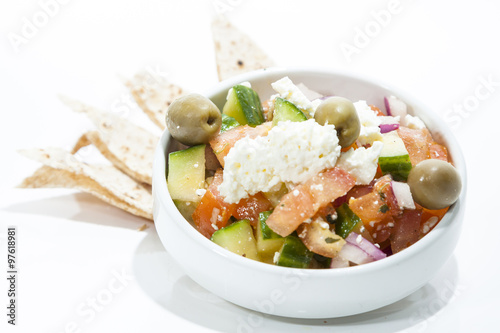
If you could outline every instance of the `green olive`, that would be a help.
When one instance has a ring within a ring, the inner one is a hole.
[[[460,176],[455,168],[449,163],[445,161],[434,159],[429,159],[420,162],[411,169],[407,181],[411,191],[414,200],[419,204],[425,208],[433,210],[446,208],[455,202],[458,198],[460,194],[462,185]]]
[[[166,120],[166,125],[172,137],[182,143],[190,146],[207,143],[214,136],[219,133],[222,123],[222,119],[221,112],[211,100],[199,94],[189,94],[176,99],[172,102],[167,111]]]
[[[331,97],[323,101],[317,108],[314,114],[315,121],[322,125],[327,124],[333,124],[336,128],[340,146],[344,148],[349,146],[356,141],[359,135],[361,126],[354,104],[346,98],[335,96],[336,97]]]

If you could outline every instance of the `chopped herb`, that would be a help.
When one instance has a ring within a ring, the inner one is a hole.
[[[379,212],[384,213],[385,213],[390,210],[389,209],[389,208],[387,204],[385,204],[381,206],[379,210]]]
[[[340,238],[335,239],[331,237],[327,237],[326,239],[325,237],[325,241],[328,245],[329,244],[336,242],[340,240]]]

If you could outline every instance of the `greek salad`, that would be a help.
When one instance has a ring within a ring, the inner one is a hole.
[[[180,144],[180,149],[168,154],[167,186],[174,203],[185,218],[193,224],[200,233],[215,243],[239,255],[268,264],[300,268],[341,268],[373,262],[402,251],[416,242],[436,226],[459,196],[461,189],[461,178],[449,159],[446,147],[435,141],[423,121],[409,113],[405,102],[395,96],[385,96],[383,110],[362,100],[355,101],[339,96],[324,96],[285,77],[271,84],[275,94],[262,98],[247,81],[234,86],[228,91],[227,100],[222,110],[206,97],[192,93],[179,98],[170,105],[166,118],[166,125],[173,139]]]

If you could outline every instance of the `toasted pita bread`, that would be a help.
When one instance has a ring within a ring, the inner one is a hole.
[[[118,168],[130,176],[137,180],[148,184],[152,184],[152,165],[154,157],[154,151],[159,137],[123,118],[115,114],[97,109],[66,97],[61,97],[64,103],[77,112],[81,112],[87,114],[98,130],[85,133],[84,137],[80,138],[74,150],[90,143],[97,147],[103,156],[105,157]]]
[[[252,39],[232,25],[229,21],[222,16],[218,16],[212,23],[212,32],[214,43],[218,76],[221,81],[230,77],[249,71],[271,67],[275,65],[274,61],[260,48],[256,45]]]
[[[44,165],[31,176],[25,179],[19,186],[26,188],[53,187],[74,188],[91,194],[106,202],[135,215],[153,220],[152,211],[153,199],[150,191],[112,165],[89,165],[82,162],[69,152],[58,148],[49,148],[47,149],[36,149],[20,150],[21,154],[29,158],[40,162]]]
[[[125,82],[138,105],[154,124],[158,126],[162,130],[166,128],[165,119],[168,107],[175,99],[185,94],[184,89],[179,86],[169,82],[166,79],[148,71],[144,71],[136,74],[132,79]]]
[[[86,133],[83,133],[77,141],[73,148],[71,152],[71,154],[75,154],[76,153],[82,148],[88,146],[93,143],[88,139]]]

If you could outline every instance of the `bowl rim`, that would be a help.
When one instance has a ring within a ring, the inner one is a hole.
[[[220,82],[201,93],[210,98],[217,94],[227,90],[234,85],[246,81],[261,79],[269,75],[280,75],[297,74],[342,76],[386,89],[403,100],[411,102],[411,105],[433,121],[433,125],[439,129],[446,139],[448,146],[452,146],[452,157],[454,164],[459,172],[462,182],[462,188],[460,196],[437,225],[427,234],[414,244],[396,254],[392,255],[380,260],[361,265],[333,269],[295,268],[272,265],[242,257],[217,245],[204,236],[184,218],[175,206],[171,198],[166,185],[166,173],[167,159],[166,150],[170,136],[167,129],[164,130],[156,148],[153,166],[153,193],[156,193],[155,201],[159,199],[161,204],[168,210],[172,221],[185,233],[196,242],[207,250],[228,260],[228,264],[242,266],[255,270],[275,274],[300,271],[305,272],[308,276],[331,277],[347,274],[365,273],[382,270],[399,262],[404,262],[417,255],[424,248],[438,241],[443,237],[448,228],[465,209],[465,201],[467,190],[467,175],[465,161],[461,148],[449,127],[440,119],[439,115],[426,110],[431,110],[412,95],[386,83],[381,80],[372,78],[364,74],[359,74],[349,71],[326,68],[310,67],[273,67],[240,74]],[[163,222],[155,221],[155,224]]]

